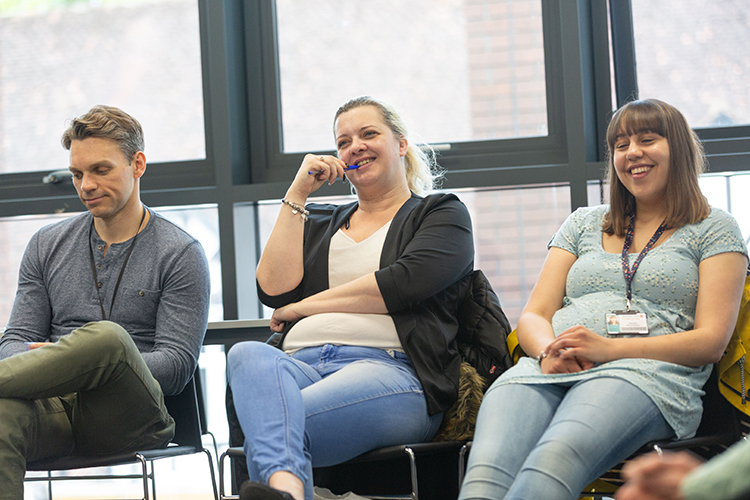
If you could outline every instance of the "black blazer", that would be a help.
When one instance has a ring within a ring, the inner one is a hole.
[[[471,282],[460,279],[472,272],[474,251],[470,216],[464,204],[453,194],[435,194],[422,198],[414,195],[399,209],[390,226],[381,255],[380,269],[374,274],[389,313],[393,319],[403,348],[410,359],[425,392],[429,413],[436,414],[449,408],[457,398],[460,358],[455,339],[458,328],[458,308]],[[340,206],[311,204],[306,207],[310,214],[305,226],[304,249],[304,278],[295,289],[277,296],[269,296],[258,286],[259,299],[269,307],[278,308],[328,289],[328,255],[331,238],[358,207],[358,202]]]

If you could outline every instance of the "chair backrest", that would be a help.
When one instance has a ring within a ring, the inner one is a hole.
[[[171,396],[165,396],[165,404],[169,413],[175,421],[175,435],[172,442],[182,446],[192,446],[202,450],[202,432],[196,388],[196,380],[198,371],[190,380],[181,393]]]
[[[718,365],[715,365],[709,378],[703,388],[705,394],[702,398],[703,408],[703,412],[700,425],[696,433],[697,437],[716,435],[728,435],[735,436],[738,440],[741,434],[738,410],[729,402],[724,398],[720,392],[718,382]]]

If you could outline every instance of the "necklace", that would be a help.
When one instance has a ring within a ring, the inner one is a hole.
[[[138,227],[131,243],[124,262],[121,269],[113,292],[110,308],[109,315],[106,315],[100,291],[102,285],[98,280],[93,251],[93,247],[91,242],[94,225],[94,219],[92,218],[91,224],[89,230],[88,239],[90,255],[90,260],[94,281],[95,290],[96,289],[102,316],[102,320],[110,320],[116,297],[125,268],[131,255],[138,235],[144,220],[145,220],[146,211],[145,206],[142,205],[142,217]]]

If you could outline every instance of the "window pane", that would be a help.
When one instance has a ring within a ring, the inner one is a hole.
[[[702,175],[699,179],[699,184],[702,192],[709,202],[711,206],[719,208],[723,210],[732,212],[728,204],[729,200],[728,197],[730,186],[729,177],[722,175]]]
[[[100,0],[96,2],[78,2],[9,0],[0,4],[0,172],[17,172],[66,168],[69,159],[59,140],[68,119],[81,115],[97,103],[117,106],[136,117],[144,127],[147,159],[151,162],[184,160],[205,158],[205,148],[200,47],[197,0]]]
[[[469,209],[473,221],[475,249],[475,269],[482,269],[490,281],[512,326],[516,325],[521,312],[536,282],[547,254],[547,244],[570,213],[570,191],[568,186],[514,187],[492,190],[481,190],[458,192],[459,196]]]
[[[154,208],[160,215],[184,229],[201,243],[208,261],[211,281],[211,295],[209,311],[209,321],[223,321],[222,283],[218,221],[218,209],[214,204],[204,206],[176,207],[160,207]]]
[[[680,109],[693,127],[727,126],[750,123],[750,56],[746,49],[750,43],[750,30],[748,26],[748,11],[746,2],[714,2],[707,0],[632,0],[639,94],[641,98],[655,97],[666,101]]]
[[[334,111],[349,98],[365,94],[384,100],[405,111],[407,123],[429,143],[438,143],[547,135],[544,59],[540,0],[510,0],[499,2],[492,0],[376,0],[368,2],[337,0],[277,0],[278,34],[284,152],[334,149],[331,127]]]
[[[547,244],[570,212],[570,195],[568,186],[546,186],[542,187],[513,187],[498,189],[456,191],[457,195],[466,205],[470,212],[473,224],[475,252],[475,269],[482,269],[490,281],[511,324],[515,325],[535,283],[547,254]],[[264,247],[277,216],[279,208],[279,203],[259,204],[259,215],[261,231],[261,247]],[[327,198],[326,203],[346,203],[356,198]],[[270,317],[272,310],[265,307],[265,317]]]
[[[3,257],[0,261],[0,328],[5,328],[9,319],[17,287],[20,263],[27,244],[32,235],[43,226],[59,221],[77,214],[69,213],[60,215],[30,216],[16,217],[0,219],[0,253]],[[209,321],[223,321],[222,289],[218,231],[218,212],[215,206],[159,208],[154,209],[167,219],[181,227],[201,242],[208,260],[211,277],[211,297],[209,313]]]
[[[21,260],[25,249],[32,235],[43,226],[60,221],[76,214],[70,213],[66,214],[42,216],[26,216],[0,219],[0,261],[0,328],[5,328],[9,319],[18,283],[18,276]]]
[[[733,175],[729,176],[730,184],[730,198],[728,204],[729,210],[737,220],[739,224],[746,242],[750,242],[750,198],[747,194],[750,189],[750,173],[745,173],[741,175]]]

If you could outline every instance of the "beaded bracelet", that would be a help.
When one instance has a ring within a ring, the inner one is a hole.
[[[293,202],[289,201],[285,199],[281,199],[282,203],[288,205],[292,209],[292,213],[295,215],[299,213],[303,219],[303,221],[307,221],[309,213],[304,207]]]
[[[548,355],[543,349],[540,354],[536,359],[538,362],[541,367],[542,360],[549,356]]]

